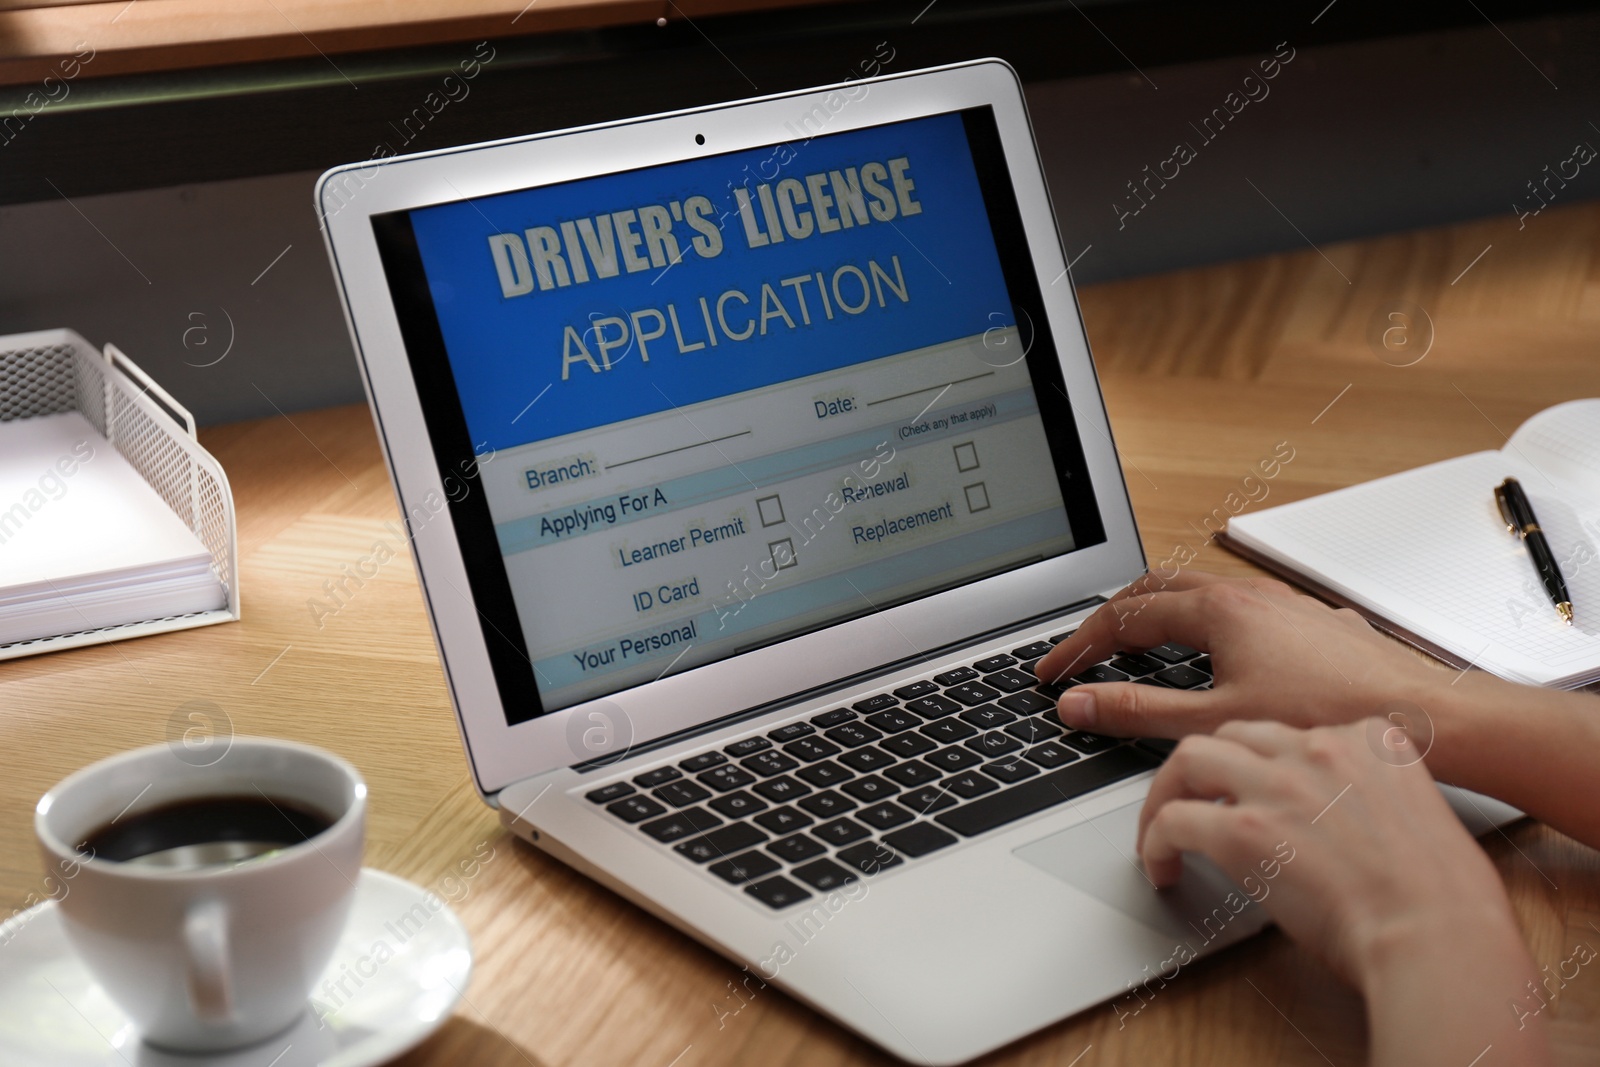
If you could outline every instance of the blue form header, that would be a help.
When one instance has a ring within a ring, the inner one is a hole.
[[[417,210],[411,220],[474,447],[499,450],[802,377],[1011,325],[1013,316],[962,120],[951,114]]]

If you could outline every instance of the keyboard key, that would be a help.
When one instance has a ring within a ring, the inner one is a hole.
[[[1146,738],[1136,741],[1136,746],[1164,761],[1171,753],[1176,746],[1178,741],[1170,739]]]
[[[1085,754],[1094,754],[1103,752],[1120,744],[1122,739],[1113,738],[1084,731],[1074,731],[1067,733],[1063,739],[1069,746]]]
[[[911,700],[927,696],[937,692],[938,687],[933,681],[923,680],[893,690],[895,696],[903,700]]]
[[[922,724],[922,719],[903,710],[897,708],[876,713],[867,717],[866,722],[878,729],[890,734],[898,733]]]
[[[941,813],[936,818],[940,824],[964,836],[974,836],[1158,766],[1158,761],[1152,756],[1131,747],[1120,747],[1097,758],[1076,762],[989,796]]]
[[[985,704],[969,709],[960,714],[959,719],[981,729],[990,729],[999,727],[1014,721],[1016,717],[1013,713],[1004,710],[993,704]]]
[[[971,767],[981,762],[981,757],[965,748],[957,747],[949,747],[923,757],[924,761],[937,769],[947,773],[954,773]]]
[[[1025,673],[1016,669],[1007,669],[992,674],[986,675],[982,681],[986,684],[1007,693],[1012,693],[1029,689],[1037,684],[1037,678],[1030,673]]]
[[[1000,731],[990,731],[978,737],[970,739],[964,744],[982,757],[991,758],[1020,750],[1023,746],[1020,741]]]
[[[1011,784],[1037,775],[1040,771],[1033,764],[1023,761],[1019,758],[1014,757],[1009,760],[1002,760],[987,764],[981,768],[983,772],[1005,784]]]
[[[827,848],[809,835],[801,833],[796,833],[767,845],[769,852],[788,863],[799,863],[827,852]]]
[[[634,786],[624,781],[618,781],[588,792],[585,797],[593,803],[600,804],[608,803],[621,797],[629,795],[635,792]]]
[[[1176,689],[1192,689],[1211,681],[1211,676],[1193,668],[1187,665],[1173,665],[1162,670],[1154,676],[1158,680]]]
[[[939,811],[954,805],[958,801],[952,794],[941,786],[930,785],[914,789],[897,797],[898,802],[916,812],[926,814]]]
[[[1203,656],[1195,660],[1191,661],[1188,665],[1194,669],[1198,670],[1209,676],[1213,675],[1212,661],[1210,656]]]
[[[1033,642],[1011,651],[1012,655],[1020,660],[1034,660],[1047,654],[1054,647],[1050,642],[1041,640]]]
[[[651,822],[643,823],[639,829],[660,842],[665,843],[708,831],[722,825],[723,820],[701,808],[688,808]]]
[[[886,693],[881,693],[856,702],[852,706],[857,712],[868,713],[880,711],[897,705],[896,697]],[[821,725],[836,725],[836,723],[820,724]]]
[[[798,770],[795,775],[814,787],[823,788],[854,778],[853,773],[831,761],[825,761]]]
[[[675,807],[682,808],[699,802],[712,795],[709,791],[692,781],[684,780],[671,782],[654,790],[654,795],[659,799]]]
[[[997,705],[1021,715],[1031,715],[1054,706],[1054,701],[1044,696],[1036,690],[1027,690],[1003,697],[997,701]]]
[[[757,815],[753,820],[759,825],[775,834],[786,834],[810,826],[814,821],[810,816],[790,806],[785,805]]]
[[[820,891],[827,892],[860,879],[858,875],[827,859],[820,859],[804,866],[795,868],[790,873]]]
[[[781,865],[769,856],[757,851],[749,851],[735,858],[714,863],[708,868],[713,874],[733,884],[741,884],[772,873],[781,869]]]
[[[981,673],[988,674],[1012,666],[1018,661],[1014,658],[1004,654],[997,654],[975,662],[973,666]]]
[[[797,768],[800,764],[796,759],[777,751],[765,751],[741,761],[741,766],[764,777],[771,777]]]
[[[978,733],[976,728],[958,719],[946,719],[923,726],[920,732],[938,742],[947,744],[963,740]]]
[[[635,823],[664,814],[668,809],[648,797],[634,795],[608,805],[606,810],[630,823]]]
[[[812,791],[805,785],[786,775],[782,775],[753,785],[754,791],[763,797],[776,803],[782,803],[808,794]]]
[[[1025,758],[1046,769],[1052,769],[1080,758],[1079,754],[1056,741],[1052,740],[1029,749],[1023,754]]]
[[[1162,689],[1174,688],[1159,680],[1152,676],[1135,679],[1134,683]]]
[[[666,766],[636,776],[633,780],[639,787],[649,789],[665,783],[683,777],[682,773],[676,767]]]
[[[1001,692],[979,682],[970,682],[944,690],[947,696],[969,707],[979,705],[1001,696]]]
[[[842,791],[864,802],[871,802],[891,796],[901,791],[898,786],[877,775],[869,775],[845,784],[841,787]]]
[[[904,861],[887,847],[877,842],[865,842],[839,851],[835,856],[839,862],[870,876],[897,865]]]
[[[1104,664],[1097,664],[1072,677],[1074,682],[1081,684],[1116,682],[1124,682],[1129,680],[1129,676]]]
[[[803,722],[794,722],[770,731],[768,735],[772,740],[781,744],[816,732],[816,728],[809,723]]]
[[[1168,664],[1176,664],[1199,655],[1198,650],[1178,643],[1167,643],[1157,648],[1151,649],[1147,654]]]
[[[774,909],[780,909],[808,898],[812,895],[783,876],[776,876],[743,887],[746,892]]]
[[[770,748],[773,744],[768,738],[760,736],[754,736],[726,746],[724,750],[727,754],[736,758],[742,758]]]
[[[869,831],[848,817],[841,817],[820,825],[810,832],[823,841],[836,847],[850,844],[869,836]]]
[[[1109,661],[1109,666],[1133,677],[1140,677],[1151,674],[1165,667],[1165,663],[1146,655],[1136,654],[1129,654],[1116,657]]]
[[[880,747],[899,757],[908,759],[932,750],[937,746],[933,741],[917,732],[908,732],[891,737],[882,742]]]
[[[960,797],[970,799],[999,789],[994,781],[974,771],[969,771],[946,779],[942,784],[948,791]]]
[[[901,853],[912,858],[917,858],[957,842],[957,837],[930,823],[920,822],[883,836],[882,841]]]
[[[941,773],[919,760],[913,760],[891,767],[884,771],[884,776],[902,786],[909,787],[919,786],[938,779]]]
[[[878,831],[888,830],[913,820],[912,814],[893,802],[884,801],[866,806],[856,813],[856,817]]]
[[[768,804],[747,792],[739,790],[709,801],[709,807],[732,819],[739,818],[767,810]]]
[[[837,709],[812,717],[810,721],[819,728],[828,728],[858,718],[856,712],[848,709]],[[889,701],[893,703],[892,696]]]
[[[830,740],[847,747],[856,747],[874,742],[881,739],[883,735],[871,727],[858,723],[845,723],[826,731],[826,735]]]
[[[725,792],[750,785],[756,781],[756,777],[740,767],[730,764],[713,769],[698,776],[700,782],[720,792]]]
[[[960,710],[962,705],[939,695],[933,695],[909,701],[905,706],[910,710],[926,719],[936,719]]]
[[[679,766],[686,772],[696,773],[727,762],[727,757],[718,751],[711,751],[691,757],[680,762]]]
[[[971,667],[963,666],[935,675],[932,680],[941,686],[956,685],[979,678],[979,672]]]
[[[798,801],[798,806],[820,818],[831,818],[852,810],[857,806],[855,801],[833,790],[825,790]]]
[[[790,755],[807,762],[814,762],[836,754],[841,751],[838,746],[820,738],[803,738],[784,745],[784,751]]]
[[[892,765],[896,759],[877,747],[869,746],[848,752],[839,757],[839,762],[859,773],[869,773]]]
[[[1068,631],[1048,637],[1048,641],[1053,645],[1058,644],[1072,635],[1075,631]]]
[[[746,823],[732,823],[675,846],[674,851],[696,863],[704,863],[723,858],[743,851],[768,840],[768,835],[756,827]]]
[[[1036,718],[1027,718],[1012,723],[1004,727],[1005,731],[1026,744],[1033,744],[1058,737],[1061,731],[1053,725]]]

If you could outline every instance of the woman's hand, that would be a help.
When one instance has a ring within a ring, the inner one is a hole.
[[[1185,739],[1156,775],[1140,820],[1139,849],[1152,880],[1163,886],[1178,880],[1185,850],[1206,853],[1266,908],[1281,927],[1363,991],[1370,1014],[1374,1064],[1545,1064],[1549,1056],[1533,995],[1539,975],[1521,938],[1497,871],[1453,814],[1416,752],[1384,744],[1388,721],[1371,720],[1306,731],[1271,722],[1226,722],[1211,736]]]
[[[1229,579],[1188,571],[1165,583],[1148,576],[1116,595],[1040,661],[1035,670],[1046,682],[1067,678],[1118,652],[1151,649],[1172,640],[1210,653],[1214,675],[1213,689],[1184,691],[1129,683],[1104,683],[1070,688],[1060,699],[1060,716],[1067,725],[1110,734],[1177,738],[1192,733],[1208,733],[1228,719],[1274,719],[1302,726],[1347,722],[1380,713],[1386,704],[1418,700],[1448,684],[1451,676],[1374,631],[1355,611],[1331,608],[1271,579]],[[1146,593],[1147,583],[1161,587]]]

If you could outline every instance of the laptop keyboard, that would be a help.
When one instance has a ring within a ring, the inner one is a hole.
[[[1169,741],[1132,741],[1064,728],[1056,713],[1056,700],[1066,688],[1088,682],[1127,681],[1187,690],[1211,685],[1210,658],[1191,648],[1170,643],[1144,653],[1119,655],[1057,684],[1040,684],[1031,668],[1066,632],[856,701],[590,790],[586,798],[705,871],[777,910],[914,860],[1158,766],[1174,745]]]

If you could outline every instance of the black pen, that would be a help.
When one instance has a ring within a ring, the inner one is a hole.
[[[1524,492],[1516,478],[1508,477],[1495,490],[1496,503],[1510,533],[1521,537],[1540,576],[1547,592],[1558,613],[1568,625],[1572,624],[1574,614],[1567,588],[1553,553]]]

